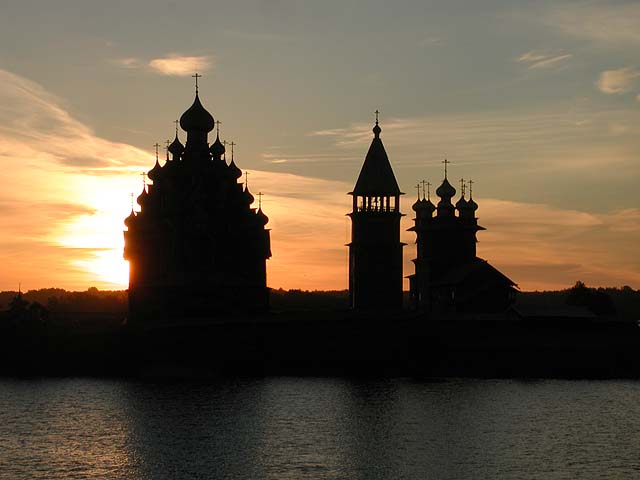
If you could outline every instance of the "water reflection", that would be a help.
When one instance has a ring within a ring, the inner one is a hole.
[[[423,478],[615,478],[636,476],[640,467],[635,446],[640,444],[639,382],[534,382],[453,380],[435,383],[394,380],[365,381],[341,379],[272,378],[237,381],[162,383],[76,379],[0,380],[0,477],[11,479],[72,479],[89,478],[134,479],[248,478],[287,479],[344,478],[354,479]]]

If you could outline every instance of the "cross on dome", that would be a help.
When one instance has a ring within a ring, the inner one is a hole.
[[[447,167],[449,163],[452,163],[446,158],[441,162],[445,165],[444,166],[445,179],[447,179]]]
[[[198,93],[198,78],[200,78],[203,76],[201,75],[200,75],[196,72],[193,76],[192,74],[192,78],[195,78],[195,91],[197,95]]]

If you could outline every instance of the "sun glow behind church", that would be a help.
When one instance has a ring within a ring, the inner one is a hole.
[[[58,244],[67,248],[87,250],[88,255],[70,260],[71,264],[85,272],[89,276],[95,279],[96,287],[103,288],[123,289],[128,286],[129,266],[122,256],[124,246],[123,233],[123,219],[131,209],[131,193],[135,183],[141,189],[141,181],[136,178],[134,172],[125,172],[120,174],[95,177],[83,177],[78,186],[77,199],[85,204],[91,209],[91,213],[84,214],[73,218],[69,223],[64,225],[59,235],[54,239]]]

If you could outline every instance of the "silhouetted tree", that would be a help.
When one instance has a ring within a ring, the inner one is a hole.
[[[616,310],[611,298],[607,293],[605,289],[601,288],[597,289],[589,288],[581,281],[577,281],[575,285],[568,292],[566,303],[569,305],[580,306],[584,306],[597,315],[615,314]]]

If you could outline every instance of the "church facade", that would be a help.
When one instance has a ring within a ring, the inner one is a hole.
[[[400,198],[403,194],[400,190],[380,136],[381,128],[376,117],[376,123],[373,129],[374,136],[353,191],[349,193],[352,197],[352,210],[348,215],[351,219],[352,227],[349,248],[349,298],[351,310],[401,309],[403,301],[403,280],[402,265],[404,244],[400,240],[400,222],[402,215],[400,211]]]
[[[466,198],[466,183],[461,179],[461,196],[454,205],[451,201],[457,192],[447,179],[447,162],[445,159],[445,177],[435,193],[440,199],[437,205],[432,204],[427,184],[427,192],[418,193],[418,199],[412,207],[415,212],[414,226],[408,230],[416,233],[417,256],[414,260],[415,273],[409,276],[411,304],[415,309],[431,314],[502,313],[512,304],[517,285],[487,262],[476,255],[477,232],[485,229],[477,223],[476,212],[478,205],[473,199],[472,189],[473,181],[469,182],[469,199]]]
[[[269,308],[269,291],[266,284],[266,261],[270,256],[270,231],[265,227],[269,220],[260,207],[252,208],[254,198],[233,157],[233,143],[230,163],[226,158],[226,146],[220,141],[218,128],[214,143],[208,144],[208,136],[216,125],[213,116],[202,106],[197,89],[193,104],[181,116],[179,124],[186,133],[186,145],[181,143],[176,125],[176,137],[167,149],[166,161],[161,165],[156,152],[156,163],[147,175],[153,184],[145,185],[137,200],[141,210],[136,213],[133,209],[126,219],[124,257],[130,263],[129,292],[131,322],[180,322],[190,318],[209,318],[236,313],[262,312]]]

